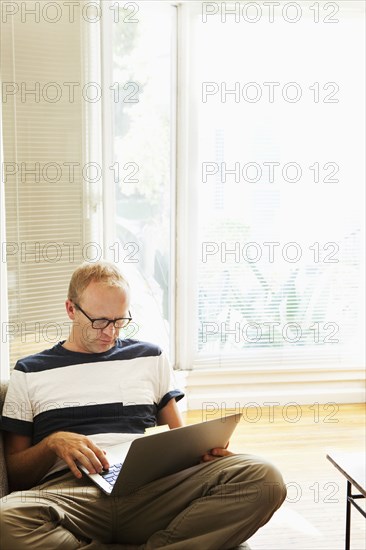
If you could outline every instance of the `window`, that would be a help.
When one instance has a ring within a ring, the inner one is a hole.
[[[174,172],[175,152],[175,91],[176,7],[159,2],[121,4],[119,14],[112,26],[112,48],[107,47],[107,56],[111,55],[114,62],[111,69],[106,58],[104,66],[105,76],[113,93],[112,110],[112,124],[105,136],[113,152],[109,165],[112,178],[111,192],[114,196],[115,226],[111,231],[112,238],[107,242],[107,252],[112,260],[117,262],[131,283],[132,299],[131,309],[134,321],[126,330],[126,336],[156,342],[173,355],[172,336],[174,329],[174,305],[172,281],[174,281],[174,253],[175,209],[174,198],[175,176]]]
[[[1,336],[10,342],[11,364],[20,356],[38,351],[66,336],[69,328],[63,305],[69,276],[79,262],[104,256],[117,263],[131,283],[133,321],[124,336],[154,341],[170,352],[171,361],[181,368],[257,369],[287,366],[289,373],[300,365],[342,369],[361,365],[364,322],[359,304],[363,304],[364,105],[364,5],[360,2],[298,2],[293,3],[227,2],[162,2],[102,3],[102,17],[88,24],[76,9],[73,24],[64,17],[56,23],[23,24],[19,16],[2,25],[1,47],[2,81],[29,86],[25,102],[20,92],[7,95],[2,107],[6,233],[1,259],[7,263],[9,320]],[[101,82],[102,100],[93,103],[77,92],[72,103],[65,82]],[[52,101],[52,81],[63,85],[61,101]],[[31,89],[37,82],[46,95],[36,102]],[[90,162],[102,169],[103,177],[82,169]],[[67,164],[78,164],[72,179]]]
[[[205,2],[185,6],[189,11],[190,79],[189,112],[196,114],[189,119],[188,139],[191,143],[188,155],[190,200],[196,207],[188,235],[191,291],[188,298],[192,312],[187,341],[192,343],[190,358],[195,367],[258,367],[286,365],[292,368],[302,364],[352,367],[362,364],[363,320],[359,304],[363,302],[363,283],[364,109],[363,104],[364,50],[363,7],[357,2],[343,3],[340,13],[331,14],[323,3],[319,3],[320,15],[309,8],[309,3],[297,3],[298,8],[282,2],[273,23],[259,3],[216,3],[210,10]]]

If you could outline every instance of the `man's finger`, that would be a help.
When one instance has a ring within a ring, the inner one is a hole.
[[[215,457],[210,454],[207,453],[201,457],[201,462],[208,462],[213,461],[218,457]]]
[[[82,473],[81,472],[76,465],[73,459],[71,458],[65,458],[65,461],[76,478],[80,479],[82,477]]]
[[[211,453],[212,455],[218,457],[231,456],[235,453],[233,453],[225,448],[215,448],[211,450]]]
[[[83,464],[88,470],[91,474],[103,471],[103,464],[99,459],[94,451],[86,446],[80,449],[76,457],[79,462]],[[98,452],[97,448],[96,450],[97,454]]]
[[[103,469],[108,469],[110,465],[106,456],[106,451],[103,450],[97,447],[96,451],[95,452],[96,455],[100,461],[102,465]]]
[[[109,467],[109,463],[107,459],[104,451],[95,445],[93,444],[94,445],[90,445],[90,447],[96,458],[98,462],[97,461],[98,466],[97,471],[103,469],[108,469]],[[95,461],[92,463],[96,464]]]

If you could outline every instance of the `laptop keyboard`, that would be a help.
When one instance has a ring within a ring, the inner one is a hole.
[[[105,470],[99,474],[106,481],[111,485],[113,486],[117,478],[122,467],[122,463],[116,463],[118,464],[114,464],[107,470]]]

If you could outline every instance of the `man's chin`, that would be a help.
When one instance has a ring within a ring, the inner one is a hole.
[[[100,340],[97,345],[100,349],[102,351],[106,351],[114,347],[115,343],[115,339],[106,341]]]

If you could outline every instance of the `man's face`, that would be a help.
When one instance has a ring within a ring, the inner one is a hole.
[[[128,292],[121,288],[117,287],[111,287],[99,282],[91,282],[81,295],[77,303],[90,318],[95,319],[116,319],[129,316],[128,312],[129,306],[129,299]],[[96,329],[92,328],[91,322],[70,300],[66,300],[66,306],[69,317],[73,320],[73,325],[72,332],[68,341],[68,348],[78,352],[89,353],[99,353],[107,351],[115,345],[115,341],[118,336],[119,332],[111,323],[104,329]]]

